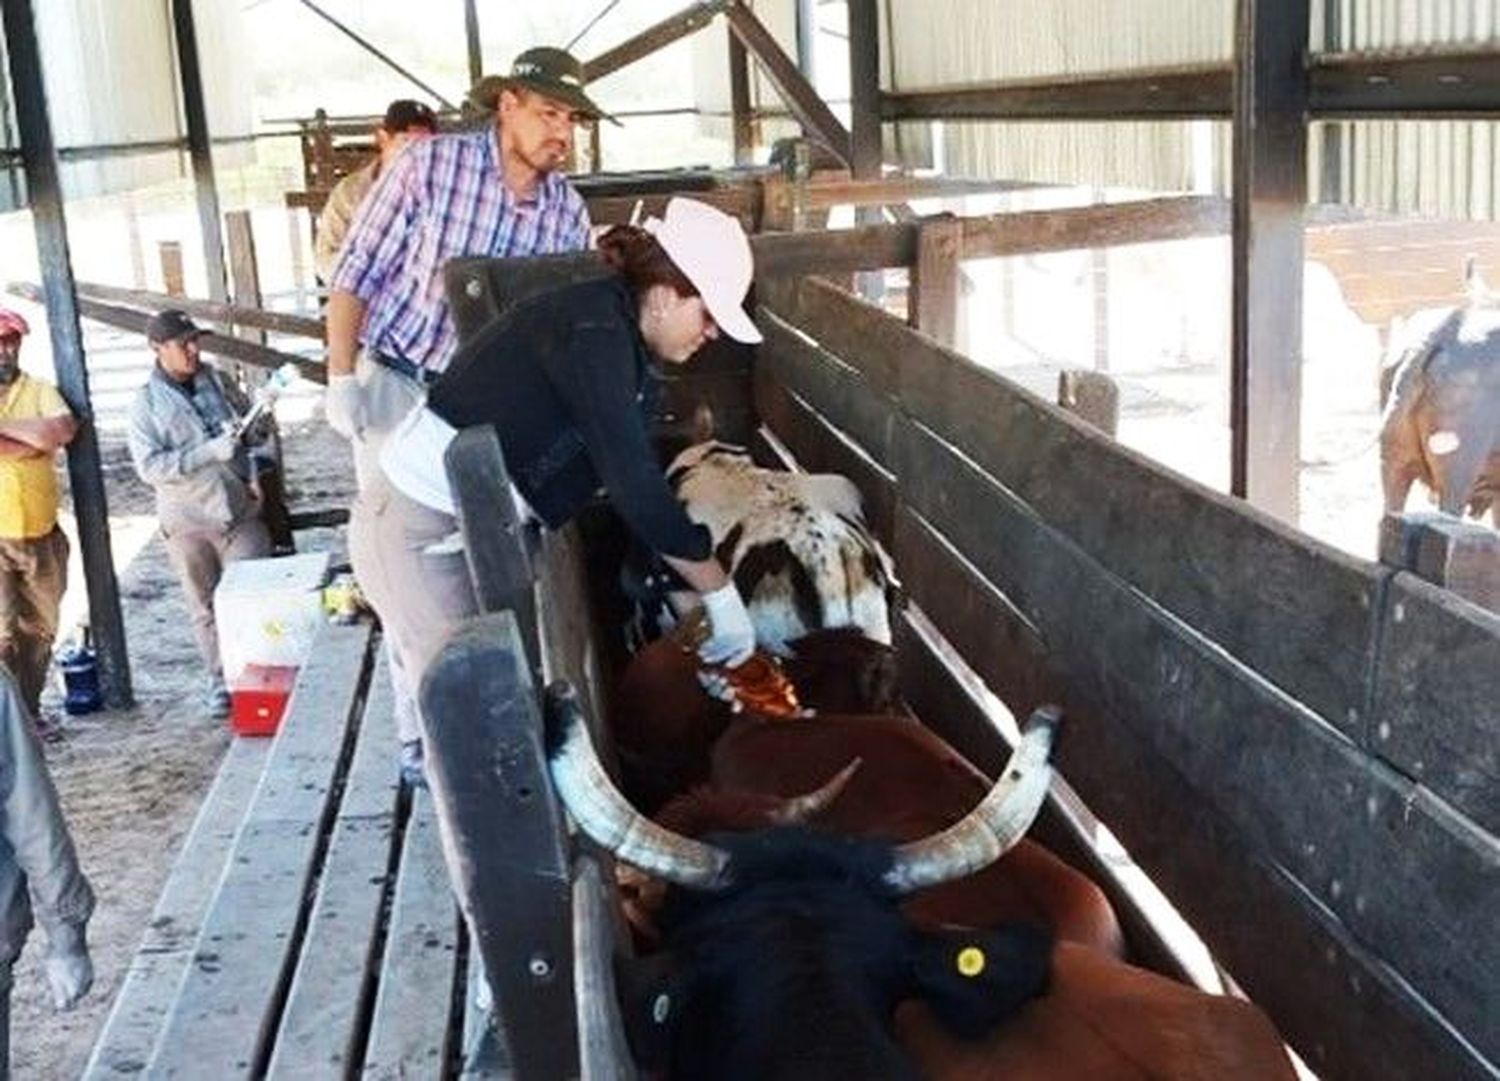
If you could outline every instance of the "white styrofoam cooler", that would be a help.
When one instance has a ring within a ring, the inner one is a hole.
[[[315,552],[282,557],[240,560],[228,564],[214,594],[215,616],[225,680],[232,686],[247,664],[300,666],[308,654],[317,631],[325,621],[321,593],[328,576],[329,552]]]

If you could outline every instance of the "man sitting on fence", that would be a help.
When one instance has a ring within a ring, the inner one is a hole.
[[[568,161],[577,122],[605,115],[582,91],[582,64],[561,49],[537,48],[522,53],[500,85],[494,121],[477,130],[436,136],[411,146],[386,171],[356,215],[333,276],[327,310],[328,380],[325,408],[329,424],[353,442],[357,478],[362,495],[379,472],[379,452],[388,434],[424,399],[427,386],[446,369],[458,343],[441,276],[446,262],[461,256],[525,256],[582,250],[588,246],[590,220],[582,197],[559,172]],[[391,671],[403,768],[409,778],[420,778],[421,745],[415,698],[415,674],[405,673],[393,656]],[[414,580],[405,587],[421,591],[425,584]]]
[[[412,141],[436,134],[439,125],[431,107],[411,99],[399,99],[391,102],[374,134],[378,154],[369,163],[340,180],[332,189],[317,222],[314,250],[314,264],[319,279],[326,283],[332,280],[341,248],[357,210],[380,176]]]
[[[213,717],[228,716],[231,702],[223,679],[213,607],[213,594],[227,562],[270,555],[271,540],[261,517],[261,502],[256,477],[257,448],[240,425],[249,405],[239,390],[201,363],[197,338],[203,333],[183,311],[166,310],[151,318],[145,332],[157,363],[132,404],[128,445],[138,474],[155,489],[159,521],[171,561],[186,592],[199,649],[209,673],[208,705]]]
[[[57,522],[59,501],[55,467],[56,453],[76,435],[76,422],[65,401],[51,384],[20,371],[19,364],[22,340],[30,328],[18,313],[0,308],[0,662],[13,674],[27,711],[48,735],[59,731],[39,715],[39,698],[46,680],[67,574],[69,543]]]

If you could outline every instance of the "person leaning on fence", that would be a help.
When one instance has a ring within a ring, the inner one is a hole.
[[[568,159],[577,122],[605,115],[582,91],[581,65],[562,49],[538,48],[522,53],[499,86],[494,120],[478,130],[436,136],[411,146],[386,171],[357,212],[332,279],[327,311],[328,373],[325,413],[331,426],[352,441],[357,481],[362,494],[367,489],[383,440],[447,366],[457,343],[441,274],[445,263],[458,256],[524,256],[582,250],[588,246],[590,223],[584,200],[559,172]],[[416,683],[392,654],[391,673],[397,731],[403,746],[417,745]]]
[[[45,765],[29,711],[13,678],[0,670],[0,1078],[9,1076],[9,1008],[13,969],[34,923],[40,923],[48,937],[42,963],[55,1009],[68,1009],[87,993],[94,977],[86,942],[86,926],[96,904],[91,887],[81,871],[56,792]]]
[[[332,279],[342,245],[357,210],[379,177],[412,141],[436,134],[438,127],[437,118],[429,106],[411,99],[399,99],[391,102],[374,132],[377,154],[369,163],[340,180],[332,189],[317,222],[314,250],[314,265],[319,279],[326,283]]]
[[[381,473],[351,520],[351,553],[356,571],[405,667],[420,676],[457,623],[477,611],[444,464],[445,450],[460,427],[492,424],[500,439],[520,512],[558,529],[603,490],[631,531],[702,595],[713,633],[699,650],[706,661],[736,666],[752,654],[755,636],[744,603],[711,549],[710,533],[689,519],[666,481],[648,430],[654,395],[652,356],[673,364],[686,362],[721,331],[739,342],[759,342],[761,336],[742,306],[754,272],[750,245],[738,221],[703,203],[677,197],[643,227],[618,226],[601,236],[599,247],[614,274],[531,297],[494,322],[460,351],[447,371],[387,442],[378,462]]]
[[[45,683],[59,619],[60,602],[66,586],[69,542],[58,524],[59,498],[55,467],[57,452],[74,438],[78,426],[69,408],[53,385],[19,370],[22,341],[30,329],[20,314],[0,308],[0,662],[13,674],[28,712],[48,735],[59,730],[39,713],[39,699]]]
[[[213,595],[227,562],[270,555],[271,539],[261,516],[256,473],[263,446],[260,427],[247,433],[240,428],[249,404],[239,390],[201,362],[197,340],[202,332],[183,311],[166,310],[150,318],[145,333],[157,359],[147,382],[137,393],[130,412],[129,449],[138,475],[155,489],[158,518],[171,562],[185,589],[198,648],[209,674],[208,705],[213,716],[227,716],[231,701],[224,683],[213,610]]]

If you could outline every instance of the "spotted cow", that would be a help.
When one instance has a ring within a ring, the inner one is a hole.
[[[714,440],[687,447],[669,466],[666,477],[691,518],[710,529],[717,558],[729,570],[749,610],[760,647],[786,656],[791,642],[815,630],[849,627],[887,646],[891,641],[891,602],[899,595],[894,573],[865,525],[860,493],[846,477],[829,474],[804,474],[759,468],[744,449]]]

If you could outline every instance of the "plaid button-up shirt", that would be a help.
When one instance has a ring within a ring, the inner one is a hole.
[[[415,142],[391,165],[362,203],[347,236],[330,287],[357,295],[368,307],[361,337],[365,347],[405,359],[420,367],[442,372],[456,349],[456,335],[443,289],[442,266],[459,256],[521,256],[582,250],[588,246],[589,218],[583,199],[563,176],[552,172],[541,177],[533,200],[520,202],[503,182],[496,126],[488,125],[484,131],[437,136]]]

